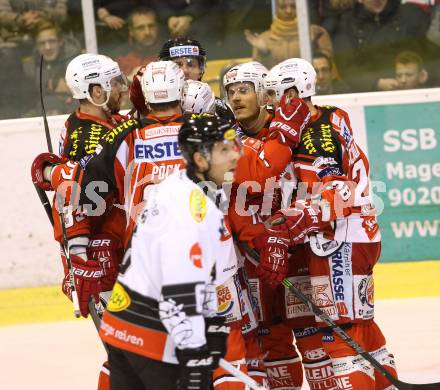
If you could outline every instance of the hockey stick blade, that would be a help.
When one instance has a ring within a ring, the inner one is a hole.
[[[250,389],[255,390],[264,390],[265,388],[257,383],[254,379],[250,377],[241,371],[229,362],[222,358],[219,361],[219,366],[232,375],[240,381],[247,385]]]
[[[366,360],[382,375],[386,378],[399,390],[440,390],[440,382],[423,384],[413,384],[404,382],[399,380],[387,371],[385,367],[376,360],[371,354],[366,351],[339,326],[323,311],[298,289],[287,279],[283,279],[282,285],[290,291],[299,299],[308,306],[310,310],[338,335],[343,341]],[[257,263],[259,263],[260,257],[258,252],[234,236],[234,239],[239,247],[243,250]]]

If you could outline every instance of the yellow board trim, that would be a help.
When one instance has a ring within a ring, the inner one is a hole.
[[[44,287],[9,289],[0,290],[0,326],[12,325],[26,323],[40,323],[70,320],[74,319],[72,303],[62,294],[60,286],[48,286]],[[374,269],[375,281],[375,296],[376,300],[396,298],[407,298],[440,296],[440,261],[421,261],[423,262],[389,263],[378,264]]]

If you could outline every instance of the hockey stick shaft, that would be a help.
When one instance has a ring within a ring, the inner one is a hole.
[[[229,362],[222,358],[222,359],[219,360],[219,366],[239,380],[248,386],[249,386],[250,389],[255,390],[264,390],[264,387],[260,385],[253,379],[241,371]]]
[[[39,79],[40,101],[41,104],[42,114],[43,119],[46,138],[49,153],[53,153],[52,143],[51,140],[49,128],[45,108],[43,96],[43,67],[44,59],[42,54],[40,60]]]
[[[282,285],[290,291],[305,304],[306,304],[313,313],[316,316],[335,332],[338,336],[358,354],[366,360],[382,375],[400,390],[440,390],[440,383],[418,384],[412,384],[400,381],[395,377],[380,363],[369,353],[362,348],[353,338],[338,325],[321,309],[315,304],[300,290],[295,287],[288,279],[283,279]],[[237,244],[255,261],[258,263],[260,259],[258,252],[251,248],[245,243],[236,239]]]
[[[49,200],[45,191],[38,187],[39,186],[35,183],[34,182],[34,186],[38,196],[41,202],[50,221],[52,226],[54,225],[51,206]]]
[[[63,207],[61,203],[61,197],[55,194],[55,197],[58,204],[58,209],[62,231],[62,236],[64,244],[60,246],[65,254],[71,288],[71,296],[74,308],[74,313],[77,318],[81,316],[77,292],[75,286],[74,275],[72,267],[69,249],[68,247],[67,232],[64,220]],[[50,153],[53,153],[52,145],[51,141],[50,134],[44,102],[42,85],[43,67],[43,56],[40,57],[40,70],[39,74],[40,80],[40,100],[47,145]],[[53,226],[54,224],[51,207],[46,193],[34,184],[35,188],[52,225]]]
[[[62,245],[62,249],[65,255],[66,259],[66,263],[69,275],[69,279],[71,291],[71,296],[74,308],[75,317],[79,318],[81,315],[78,297],[77,292],[75,286],[74,274],[72,266],[68,244],[67,232],[64,220],[64,214],[63,210],[64,206],[61,199],[62,197],[56,193],[55,195],[58,207],[58,212],[60,220],[62,232],[62,239],[65,245]]]

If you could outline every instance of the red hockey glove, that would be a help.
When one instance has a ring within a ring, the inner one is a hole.
[[[101,286],[101,291],[111,291],[118,275],[120,262],[122,254],[121,246],[118,240],[107,234],[99,234],[90,239],[87,254],[88,258],[99,262],[102,271]]]
[[[145,98],[143,94],[140,80],[145,70],[145,66],[142,66],[134,77],[129,90],[129,97],[133,105],[136,109],[140,113],[145,116],[147,115],[149,111],[147,107],[145,102]]]
[[[282,143],[287,145],[293,149],[296,148],[299,143],[303,129],[308,125],[311,115],[306,103],[301,98],[290,98],[285,94],[281,99],[280,104],[276,111],[273,119],[269,127],[271,137],[276,138]]]
[[[306,204],[297,202],[296,207],[281,210],[272,215],[265,224],[267,233],[269,235],[273,235],[287,240],[289,246],[292,246],[302,244],[308,235],[317,233],[322,227],[321,212],[318,206],[313,207],[306,203]]]
[[[320,192],[321,198],[319,204],[322,211],[322,221],[332,221],[339,218],[343,218],[351,214],[351,207],[353,204],[354,196],[354,190],[352,191],[350,187],[350,183],[345,176],[328,176],[323,178],[323,186]]]
[[[289,242],[287,239],[280,237],[276,234],[270,234],[257,237],[254,241],[255,247],[260,253],[260,262],[256,269],[257,276],[261,279],[266,281],[272,285],[276,285],[282,282],[287,275],[288,271],[288,260],[289,256],[288,251],[288,246]]]
[[[40,153],[34,160],[32,164],[31,171],[31,175],[33,183],[37,185],[41,189],[45,191],[53,191],[50,181],[45,180],[44,175],[44,168],[50,165],[57,165],[62,163],[64,161],[60,157],[52,153]]]
[[[99,295],[101,288],[100,280],[102,276],[101,268],[99,262],[94,260],[88,260],[85,262],[78,256],[70,254],[72,269],[74,275],[75,287],[78,297],[81,315],[84,317],[88,317],[89,311],[88,304],[91,298],[93,298],[95,303],[99,303]],[[62,289],[63,293],[70,299],[72,300],[71,293],[72,292],[69,273],[68,273],[63,280]]]

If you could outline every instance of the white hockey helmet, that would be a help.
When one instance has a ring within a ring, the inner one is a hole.
[[[260,63],[255,61],[252,61],[234,66],[224,75],[223,80],[223,86],[227,92],[229,86],[236,83],[245,82],[249,82],[253,84],[256,93],[258,98],[258,102],[261,106],[264,89],[264,79],[268,73],[268,71],[266,67]]]
[[[287,89],[294,87],[298,90],[298,95],[301,99],[315,95],[316,77],[316,72],[312,65],[306,60],[299,58],[290,58],[274,66],[269,72],[264,81],[265,86],[265,90],[275,90],[276,98],[279,101]]]
[[[171,61],[159,61],[155,62],[150,62],[146,67],[141,79],[142,92],[147,103],[164,103],[176,101],[181,101],[182,97],[185,78],[184,73],[177,64]]]
[[[183,92],[182,107],[183,111],[189,112],[197,114],[204,113],[215,113],[215,96],[213,92],[208,84],[200,81],[190,80],[186,80]]]
[[[98,84],[109,94],[112,88],[111,84],[111,80],[115,78],[121,78],[121,82],[126,82],[117,63],[107,56],[97,54],[87,53],[79,55],[70,61],[67,67],[65,77],[67,85],[71,91],[73,99],[91,99],[89,92],[89,86],[92,84]]]

